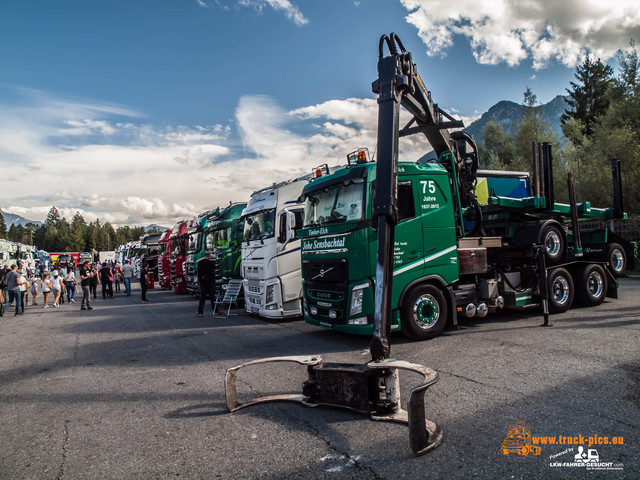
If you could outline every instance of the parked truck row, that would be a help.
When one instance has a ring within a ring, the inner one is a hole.
[[[588,202],[557,203],[554,198],[551,145],[533,145],[533,173],[478,170],[476,145],[469,135],[453,132],[459,149],[464,155],[464,165],[454,165],[449,151],[442,152],[437,162],[399,162],[397,176],[397,215],[392,258],[391,331],[400,331],[409,338],[424,339],[438,335],[447,324],[457,324],[460,317],[481,317],[504,308],[523,309],[542,305],[541,268],[544,272],[550,313],[561,313],[575,304],[593,306],[616,294],[617,279],[635,262],[637,246],[608,229],[580,229],[580,220],[623,218],[619,163],[614,163],[614,205],[606,209],[593,208]],[[206,211],[194,218],[180,222],[161,234],[148,235],[117,250],[117,260],[129,258],[137,269],[142,261],[151,262],[151,270],[162,289],[198,295],[197,263],[208,250],[218,265],[218,294],[223,294],[230,279],[242,279],[244,308],[248,313],[269,319],[303,317],[307,323],[348,333],[372,335],[375,304],[377,231],[373,217],[377,166],[365,148],[349,154],[345,165],[337,167],[322,166],[307,174],[254,191],[247,203],[236,203]]]

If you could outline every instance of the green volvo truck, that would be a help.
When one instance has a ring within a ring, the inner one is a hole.
[[[505,191],[518,196],[499,196],[494,178],[510,178],[507,172],[480,171],[472,185],[493,185],[484,201],[467,208],[463,207],[457,181],[452,179],[449,154],[445,152],[437,163],[400,162],[398,166],[397,199],[398,220],[393,247],[393,276],[391,329],[414,339],[427,339],[439,334],[447,323],[457,323],[458,315],[483,317],[502,308],[522,308],[540,304],[539,286],[540,268],[536,261],[536,245],[544,253],[551,314],[566,311],[575,301],[584,305],[599,305],[607,295],[615,296],[617,276],[633,258],[634,244],[626,242],[607,229],[584,231],[576,236],[579,224],[572,220],[572,206],[553,202],[550,147],[545,145],[544,155],[536,157],[533,192],[526,174],[517,173],[510,177],[522,182],[521,189],[506,183]],[[308,323],[350,333],[371,335],[373,327],[377,234],[371,219],[376,182],[376,163],[359,160],[332,174],[315,179],[302,190],[305,201],[304,224],[300,231],[304,294],[304,319]],[[613,218],[615,208],[597,209],[584,202],[572,205],[576,218]],[[472,138],[459,136],[469,151],[476,150]]]
[[[217,263],[216,289],[218,294],[223,294],[230,280],[242,278],[241,263],[241,245],[244,227],[244,219],[240,217],[247,203],[232,203],[225,208],[209,218],[209,223],[205,233],[205,249],[212,252],[212,257]]]
[[[189,223],[188,236],[185,265],[185,279],[187,292],[193,295],[199,295],[199,286],[197,274],[197,262],[203,257],[206,250],[204,239],[206,232],[209,228],[210,218],[215,218],[219,213],[219,209],[215,209],[204,213]]]

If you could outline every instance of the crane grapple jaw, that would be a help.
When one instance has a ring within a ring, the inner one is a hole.
[[[365,364],[323,363],[321,357],[317,356],[288,356],[267,358],[247,362],[228,369],[225,378],[225,390],[228,409],[232,412],[256,404],[277,401],[285,401],[296,402],[308,407],[316,407],[320,406],[344,408],[369,416],[372,420],[398,422],[409,426],[409,441],[412,451],[417,455],[424,454],[441,444],[443,437],[442,430],[434,423],[425,418],[425,391],[439,379],[436,371],[424,366],[394,359],[386,359]],[[242,367],[273,362],[294,362],[306,367],[308,378],[303,382],[301,394],[292,393],[260,397],[243,403],[239,403],[236,382],[238,372]],[[399,374],[400,369],[421,375],[421,382],[411,389],[406,402],[406,411],[402,407]]]

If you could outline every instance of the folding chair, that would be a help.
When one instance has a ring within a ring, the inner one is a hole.
[[[235,305],[236,310],[238,309],[237,298],[242,288],[243,284],[242,279],[231,279],[227,285],[224,295],[217,295],[213,314],[214,318],[227,318],[231,315],[238,315],[238,313],[230,314],[231,305]],[[221,306],[228,305],[226,314],[220,315],[216,315],[219,303]]]

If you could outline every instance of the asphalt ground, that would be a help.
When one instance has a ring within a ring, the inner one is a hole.
[[[225,369],[246,361],[271,356],[321,354],[326,362],[368,362],[368,337],[347,336],[294,321],[269,322],[243,314],[225,319],[213,319],[208,305],[206,317],[196,318],[197,302],[192,298],[158,290],[149,290],[150,303],[141,302],[137,285],[131,298],[118,293],[113,300],[97,300],[93,312],[81,311],[78,303],[57,308],[27,307],[25,315],[14,317],[12,309],[0,322],[0,478],[68,479],[225,478],[234,479],[457,478],[640,478],[640,279],[622,279],[618,298],[595,308],[579,308],[551,317],[553,328],[540,328],[541,316],[536,313],[504,313],[462,322],[461,328],[426,342],[410,342],[395,334],[392,338],[392,357],[437,369],[441,379],[426,392],[426,415],[444,430],[444,443],[430,453],[417,457],[410,452],[407,426],[374,421],[346,410],[308,407],[284,402],[255,405],[231,414],[227,411],[223,383]],[[276,363],[242,369],[237,380],[242,399],[287,392],[298,393],[306,374],[304,366]],[[579,444],[541,445],[541,454],[500,453],[510,426],[519,421],[527,425],[534,436],[577,437]],[[572,462],[579,446],[598,450],[600,470],[564,465],[554,467],[553,462]],[[587,444],[589,436],[623,437],[623,445]],[[404,396],[418,380],[414,375],[400,375]]]

